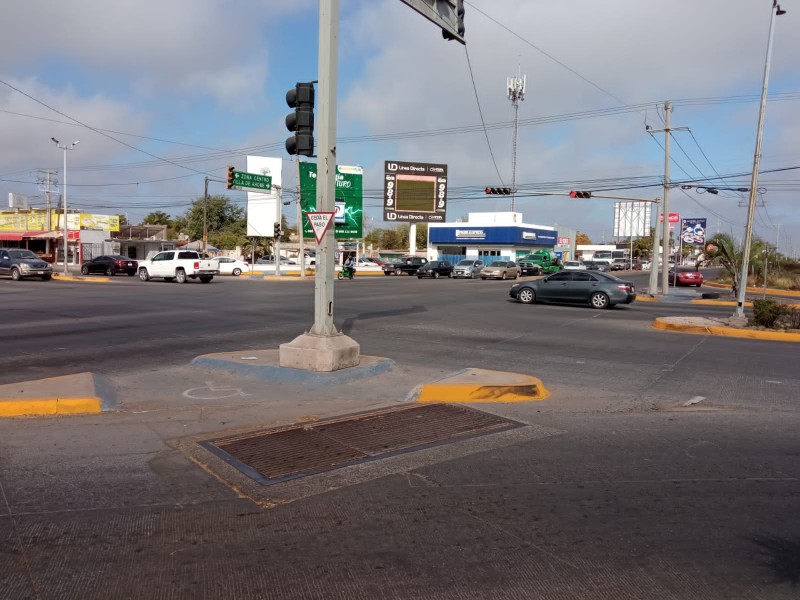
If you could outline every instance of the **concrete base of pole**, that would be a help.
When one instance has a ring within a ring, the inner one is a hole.
[[[354,339],[342,334],[338,334],[331,336],[321,336],[308,333],[304,333],[288,343],[280,345],[279,354],[280,366],[319,372],[330,372],[359,365],[360,346]]]

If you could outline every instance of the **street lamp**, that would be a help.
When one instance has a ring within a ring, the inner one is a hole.
[[[782,10],[776,0],[773,0],[771,11],[770,24],[764,71],[760,109],[758,121],[756,142],[749,198],[747,219],[740,280],[737,298],[737,305],[733,317],[743,320],[749,264],[749,256],[751,247],[753,224],[756,206],[758,174],[760,164],[763,129],[766,106],[774,27],[775,16],[783,15],[786,11]]]
[[[55,143],[58,148],[63,150],[63,203],[64,225],[63,241],[64,249],[64,275],[68,275],[68,233],[67,200],[67,151],[74,149],[80,140],[73,141],[70,145],[62,144],[55,138],[51,136],[51,140]]]

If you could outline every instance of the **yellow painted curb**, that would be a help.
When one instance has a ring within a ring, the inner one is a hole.
[[[492,371],[477,369],[467,369],[462,372],[438,382],[423,385],[418,393],[417,402],[424,403],[432,402],[447,403],[507,403],[545,400],[550,394],[538,378],[516,373]]]
[[[659,318],[652,323],[654,328],[666,331],[705,335],[714,335],[728,337],[774,341],[791,342],[800,342],[800,333],[788,332],[776,332],[756,330],[740,329],[731,327],[698,325],[685,323],[672,323]]]
[[[800,297],[800,291],[784,290],[769,288],[753,287],[747,287],[745,291],[752,293],[765,293],[769,295],[786,296]],[[712,282],[707,282],[703,285],[719,288],[730,289],[731,286],[727,284],[723,284]]]
[[[738,303],[735,301],[717,300],[711,299],[696,299],[691,301],[692,304],[705,305],[728,306],[737,306]],[[752,302],[745,302],[744,306],[752,307]]]
[[[658,298],[647,296],[643,296],[639,295],[635,298],[637,302],[641,301],[642,302],[659,302]]]
[[[54,397],[52,398],[12,398],[0,399],[0,417],[40,416],[49,415],[95,414],[102,412],[101,399],[96,397],[72,398],[68,397],[62,398]]]
[[[107,277],[95,277],[91,278],[82,276],[66,276],[59,274],[53,274],[53,279],[64,281],[71,281],[96,282],[98,283],[103,282],[109,282],[111,278]]]

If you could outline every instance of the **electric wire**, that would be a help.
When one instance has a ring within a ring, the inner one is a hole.
[[[481,121],[486,141],[491,158],[499,179],[503,184],[503,180],[498,167],[491,145],[486,128],[478,93],[475,81],[468,50],[466,45],[464,45],[464,50],[470,76],[475,97],[477,106]]]

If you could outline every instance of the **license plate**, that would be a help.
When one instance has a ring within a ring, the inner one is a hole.
[[[631,291],[633,294],[636,290],[635,291],[635,286],[631,286]]]

